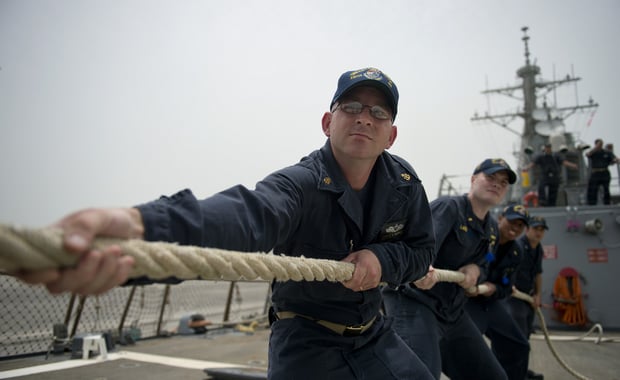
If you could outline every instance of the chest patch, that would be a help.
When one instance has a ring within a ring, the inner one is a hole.
[[[402,235],[403,235],[405,227],[405,220],[397,221],[388,223],[383,226],[380,232],[380,236],[379,237],[381,241],[391,240]]]

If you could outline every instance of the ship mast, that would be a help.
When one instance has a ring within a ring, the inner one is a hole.
[[[575,142],[572,134],[564,131],[563,120],[580,110],[599,107],[590,98],[588,104],[563,107],[548,104],[544,96],[560,86],[581,80],[581,78],[568,75],[563,79],[547,81],[537,78],[541,73],[540,67],[530,62],[528,27],[522,27],[523,34],[525,65],[519,68],[516,73],[521,80],[521,84],[512,86],[482,91],[482,94],[499,94],[523,101],[523,108],[514,113],[492,114],[487,113],[482,116],[476,114],[469,120],[474,121],[489,121],[521,137],[521,148],[519,152],[515,152],[519,167],[523,167],[533,159],[532,154],[538,153],[541,146],[548,142],[552,143],[554,151],[562,151],[568,160],[578,163],[580,167],[579,173],[564,176],[566,186],[584,186],[586,182],[586,173],[582,154],[583,146],[575,148]],[[512,187],[510,201],[521,202],[523,194],[535,188],[534,184],[520,176],[519,183]],[[508,127],[513,120],[520,117],[524,120],[523,130],[520,132]],[[540,107],[538,104],[538,94],[544,98]],[[517,95],[520,89],[522,93],[522,98]]]

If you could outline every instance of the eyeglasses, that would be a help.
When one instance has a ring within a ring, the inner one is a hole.
[[[494,174],[489,175],[485,173],[484,176],[485,177],[487,181],[492,183],[497,184],[502,188],[506,188],[509,184],[508,180],[499,177]]]
[[[382,107],[377,105],[372,106],[363,104],[359,102],[353,101],[354,102],[340,103],[335,107],[333,111],[340,109],[346,113],[351,114],[361,114],[364,108],[369,108],[370,114],[375,118],[381,120],[386,120],[391,119],[391,113],[386,110]]]

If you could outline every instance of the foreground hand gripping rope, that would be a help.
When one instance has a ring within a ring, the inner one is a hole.
[[[173,276],[182,279],[236,280],[293,281],[345,281],[351,278],[354,270],[354,264],[330,260],[285,256],[263,253],[253,253],[230,251],[220,249],[183,246],[171,243],[105,238],[97,238],[93,245],[95,249],[117,244],[124,254],[134,258],[135,264],[131,277],[147,276],[153,279],[160,279]],[[71,267],[78,261],[78,255],[64,251],[62,244],[62,230],[53,228],[33,229],[10,226],[0,224],[0,271],[12,273],[22,270],[38,270]]]

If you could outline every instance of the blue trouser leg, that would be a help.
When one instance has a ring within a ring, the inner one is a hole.
[[[445,330],[444,336],[440,343],[443,363],[443,372],[452,380],[490,380],[507,379],[506,373],[488,346],[482,335],[467,313],[463,313],[463,315],[455,322],[450,325],[450,328]]]
[[[547,206],[547,185],[542,179],[539,183],[538,188],[538,197],[540,206]]]
[[[278,320],[273,323],[269,346],[269,358],[268,379],[273,380],[333,380],[372,380],[376,379],[397,380],[434,380],[426,367],[396,333],[383,317],[379,317],[371,329],[360,337],[343,337],[312,321],[301,317]]]
[[[492,320],[486,332],[486,336],[490,339],[492,350],[508,376],[509,380],[521,380],[526,377],[529,361],[529,353],[530,349],[529,342],[513,319],[502,301],[497,301],[492,304],[490,311]]]
[[[524,337],[529,338],[533,328],[534,311],[528,302],[523,301],[515,298],[511,298],[507,300],[508,304],[511,314],[517,325],[520,329],[524,336]]]
[[[441,375],[441,355],[438,343],[440,338],[437,321],[435,316],[431,310],[399,292],[393,291],[383,293],[386,315],[393,320],[393,325],[394,329],[408,346],[414,351],[430,371],[435,379],[439,380]]]
[[[469,314],[482,334],[486,335],[491,342],[491,348],[493,353],[504,370],[510,380],[523,380],[526,375],[529,362],[529,343],[514,319],[505,305],[503,301],[498,300],[490,302],[481,302],[472,298],[466,305],[466,309]]]
[[[384,292],[384,302],[387,316],[394,319],[394,329],[413,350],[427,366],[435,378],[439,379],[442,371],[453,380],[464,379],[489,380],[496,380],[507,379],[504,371],[487,345],[482,336],[467,314],[464,313],[453,322],[448,323],[440,321],[431,309],[415,300],[399,292]]]
[[[559,187],[559,183],[549,183],[547,184],[548,188],[548,193],[547,206],[552,207],[556,206],[557,200],[557,196]]]
[[[589,205],[596,205],[598,202],[598,192],[600,187],[603,187],[603,204],[609,204],[610,200],[609,186],[610,182],[610,174],[606,171],[607,172],[592,173],[588,182],[587,197],[587,201]]]

